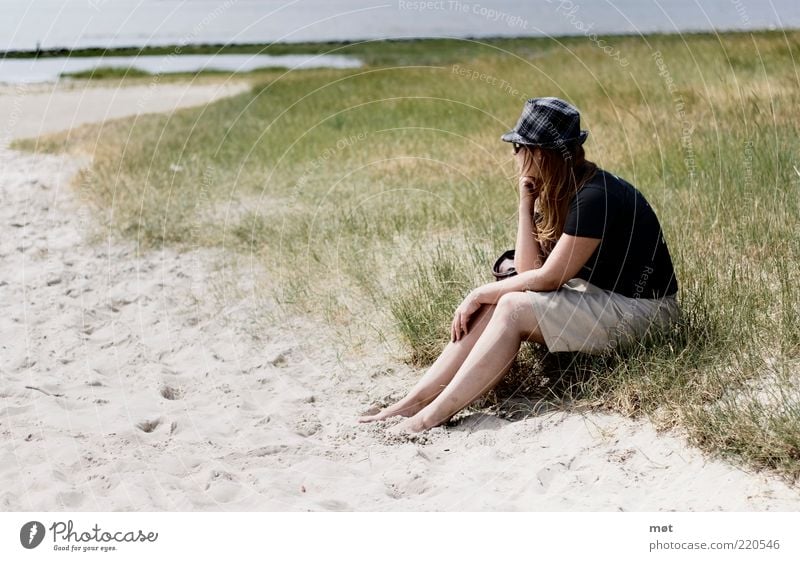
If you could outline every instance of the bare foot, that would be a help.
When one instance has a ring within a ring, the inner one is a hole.
[[[420,420],[415,417],[411,417],[386,430],[387,433],[392,434],[416,433],[424,431],[428,428]]]
[[[357,422],[361,423],[365,423],[377,421],[386,419],[395,416],[399,415],[404,416],[410,416],[407,414],[402,414],[398,412],[389,410],[391,408],[387,408],[380,410],[376,407],[377,408],[372,408],[365,413],[368,413],[357,418]],[[378,411],[376,413],[372,413],[373,409]]]
[[[395,416],[412,417],[426,405],[424,403],[417,406],[406,406],[401,409],[397,403],[382,409],[376,406],[374,406],[364,412],[365,413],[356,420],[360,423],[364,423],[382,420]]]

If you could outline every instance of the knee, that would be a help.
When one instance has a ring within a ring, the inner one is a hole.
[[[517,325],[524,314],[530,312],[530,304],[527,293],[516,291],[503,294],[497,302],[494,317],[498,317],[498,321],[502,321],[510,325]]]

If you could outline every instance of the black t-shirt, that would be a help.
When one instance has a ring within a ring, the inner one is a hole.
[[[653,210],[642,194],[634,186],[611,173],[598,168],[597,172],[578,192],[570,202],[563,232],[569,235],[602,239],[600,244],[576,276],[604,289],[613,291],[632,298],[657,298],[677,293],[678,287],[671,258],[658,220]]]

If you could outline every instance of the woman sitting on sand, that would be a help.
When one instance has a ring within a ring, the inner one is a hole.
[[[515,254],[516,275],[478,287],[470,292],[456,310],[451,329],[451,341],[425,375],[402,400],[371,415],[360,416],[359,422],[370,422],[398,415],[409,417],[389,430],[394,433],[419,432],[448,421],[453,415],[495,386],[510,368],[523,340],[544,344],[550,352],[576,351],[597,354],[640,341],[649,330],[666,329],[678,318],[677,285],[670,256],[657,217],[644,197],[634,186],[585,159],[582,145],[589,133],[580,129],[580,115],[574,106],[556,97],[528,99],[516,127],[500,138],[512,143],[519,172],[520,208]]]

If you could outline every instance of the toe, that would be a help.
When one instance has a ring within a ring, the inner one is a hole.
[[[378,406],[374,405],[372,406],[362,413],[363,416],[374,416],[379,413],[382,409]]]

